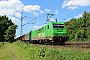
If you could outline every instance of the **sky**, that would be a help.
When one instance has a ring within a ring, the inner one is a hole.
[[[21,12],[23,12],[22,17],[24,27],[23,25],[23,34],[24,34],[30,31],[40,27],[44,25],[46,25],[44,24],[48,22],[46,21],[47,17],[47,14],[53,14],[55,15],[51,16],[50,21],[55,21],[56,17],[59,23],[60,22],[64,22],[68,21],[72,18],[77,18],[82,17],[82,15],[84,11],[89,12],[90,12],[90,0],[0,0],[0,14],[1,16],[5,15],[11,19],[13,23],[14,23],[19,27],[17,27],[18,29],[16,31],[16,37],[19,37],[20,36],[21,18]],[[26,23],[30,22],[31,23],[27,24]],[[27,25],[24,25],[25,23]],[[34,23],[36,24],[31,24]],[[49,15],[48,17],[50,17]]]

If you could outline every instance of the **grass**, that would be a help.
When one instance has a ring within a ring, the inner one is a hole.
[[[11,59],[12,55],[10,48],[11,49],[8,45],[7,45],[5,45],[1,47],[0,50],[0,60],[12,60],[12,57]],[[7,44],[7,43],[6,42],[6,44]]]
[[[68,49],[64,48],[59,48],[61,47],[57,48],[59,47],[55,48],[48,46],[35,46],[31,44],[21,43],[19,40],[18,42],[10,43],[5,43],[4,46],[3,45],[0,49],[0,60],[16,60],[14,59],[19,60],[90,60],[90,48],[89,50],[85,49],[81,49],[71,48],[66,48]]]

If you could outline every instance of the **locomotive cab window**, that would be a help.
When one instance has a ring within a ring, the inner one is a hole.
[[[53,27],[56,28],[64,28],[64,24],[54,24]]]

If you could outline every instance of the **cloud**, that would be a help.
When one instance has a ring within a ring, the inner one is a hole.
[[[27,6],[23,6],[25,7],[23,8],[25,12],[27,12],[38,11],[40,10],[40,6],[36,5],[25,5]]]
[[[45,12],[39,9],[42,8],[38,5],[27,5],[23,7],[23,9],[25,12],[29,12],[36,16],[39,14],[41,14]]]
[[[68,7],[66,8],[71,9],[73,9],[71,10],[78,8],[80,6],[90,6],[90,0],[65,0],[63,4],[62,3],[62,8]]]
[[[35,12],[33,12],[33,15],[37,16],[39,13]]]
[[[49,11],[51,10],[46,8],[45,11],[47,12],[51,12]]]
[[[17,17],[21,17],[21,12],[15,12],[15,16]]]
[[[78,8],[77,6],[71,6],[66,9],[71,9],[72,10]]]
[[[0,8],[0,15],[13,15],[15,11],[15,10],[4,9]]]
[[[18,0],[10,0],[6,1],[0,1],[0,9],[4,9],[17,11],[21,11],[23,6],[24,6],[22,2]]]
[[[78,14],[80,15],[74,17],[74,18],[78,18],[82,17],[82,14]]]
[[[40,11],[41,14],[45,12],[41,10]]]
[[[16,24],[16,25],[20,23],[20,22],[17,18],[13,17],[11,17],[9,18],[13,21],[12,22]]]
[[[16,17],[20,17],[20,12],[22,11],[22,7],[25,5],[19,0],[1,0],[0,3],[0,15],[5,15],[9,17],[11,20],[12,18],[12,22],[14,22],[16,24],[20,23],[18,19],[16,18],[14,18]],[[13,16],[14,16],[16,16],[14,17]]]
[[[82,14],[78,14],[77,16],[73,17],[74,18],[78,18],[82,17]],[[71,18],[67,19],[69,20],[73,18]]]
[[[58,14],[58,10],[53,11],[56,13],[54,14]]]
[[[32,14],[36,16],[40,14],[43,14],[45,12],[40,9],[41,7],[38,5],[25,5],[20,1],[22,0],[0,0],[0,15],[4,15],[9,16],[7,17],[14,19],[12,20],[15,24],[19,24],[20,23],[18,19],[19,18],[21,17],[21,11],[30,12],[30,14]],[[15,22],[15,20],[16,20],[16,21]]]

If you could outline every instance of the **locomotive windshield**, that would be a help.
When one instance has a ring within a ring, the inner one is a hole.
[[[54,24],[53,27],[56,28],[64,28],[64,24]]]

